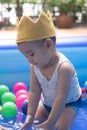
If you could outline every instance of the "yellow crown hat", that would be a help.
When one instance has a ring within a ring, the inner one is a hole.
[[[54,36],[56,36],[55,26],[54,28],[52,17],[49,11],[48,11],[46,15],[46,13],[42,11],[37,19],[38,20],[34,20],[32,19],[28,16],[21,16],[23,17],[19,20],[21,21],[17,20],[16,29],[17,27],[17,32],[16,43],[19,43],[29,41],[33,41],[42,39]]]

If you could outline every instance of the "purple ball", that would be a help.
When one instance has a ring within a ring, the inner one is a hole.
[[[21,107],[23,114],[27,115],[25,114],[27,114],[28,104],[28,100],[25,100],[22,104],[22,109]]]

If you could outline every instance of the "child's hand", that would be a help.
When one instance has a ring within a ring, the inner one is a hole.
[[[0,125],[0,130],[6,130],[8,129]]]
[[[31,115],[27,115],[27,117],[24,124],[23,125],[20,130],[29,130],[32,126],[34,119],[35,118]]]

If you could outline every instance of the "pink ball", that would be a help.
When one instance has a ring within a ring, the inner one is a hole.
[[[82,89],[82,94],[85,93],[86,93],[86,88],[84,86]]]
[[[15,93],[19,90],[27,90],[27,85],[23,82],[16,82],[14,85],[14,93]]]
[[[23,94],[28,96],[28,91],[24,90],[18,90],[15,95],[16,95],[16,98],[20,97],[19,96]]]
[[[28,100],[28,96],[23,94],[19,96],[18,97],[16,100],[16,104],[19,109],[22,107],[22,103],[26,100]]]

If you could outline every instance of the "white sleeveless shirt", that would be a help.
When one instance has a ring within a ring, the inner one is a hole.
[[[48,105],[48,106],[52,107],[52,105],[56,97],[58,84],[58,76],[57,72],[58,74],[58,69],[61,64],[65,62],[69,62],[71,63],[61,52],[60,54],[60,58],[56,68],[52,76],[51,80],[48,81],[46,77],[41,74],[43,73],[41,73],[39,68],[36,66],[34,66],[34,71],[37,78],[41,86],[42,92],[42,97],[44,104]],[[73,75],[71,83],[71,87],[68,97],[66,101],[66,103],[74,102],[74,101],[78,100],[81,95],[81,88],[80,88],[77,76],[76,71],[75,71],[74,75]]]

